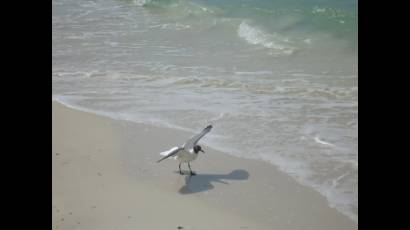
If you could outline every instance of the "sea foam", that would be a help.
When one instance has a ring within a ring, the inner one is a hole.
[[[253,45],[260,45],[266,48],[268,48],[276,51],[276,54],[289,55],[294,54],[295,48],[290,45],[289,39],[278,34],[269,34],[257,27],[251,27],[247,22],[242,22],[238,28],[238,36],[240,37],[249,43]]]

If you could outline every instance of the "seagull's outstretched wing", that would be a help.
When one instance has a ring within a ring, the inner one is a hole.
[[[169,157],[176,155],[182,148],[178,147],[175,147],[167,151],[163,152],[162,152],[159,154],[165,156],[156,162],[158,163],[161,162],[163,160],[168,158]]]
[[[202,132],[196,135],[195,135],[185,142],[183,146],[184,149],[189,150],[193,148],[202,137],[206,134],[211,131],[212,127],[212,125],[208,125],[207,127],[202,130]]]

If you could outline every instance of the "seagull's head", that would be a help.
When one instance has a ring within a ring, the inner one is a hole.
[[[205,153],[202,149],[200,145],[195,145],[193,149],[195,153],[198,153],[200,151],[204,153]]]

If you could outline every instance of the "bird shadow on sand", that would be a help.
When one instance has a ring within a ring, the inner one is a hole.
[[[225,180],[246,180],[250,177],[248,171],[242,169],[238,169],[226,174],[198,174],[193,176],[189,175],[185,175],[185,184],[177,191],[181,194],[189,194],[201,192],[213,189],[215,185],[212,185],[212,182],[215,182],[227,185],[230,184]],[[177,170],[176,173],[180,173]]]

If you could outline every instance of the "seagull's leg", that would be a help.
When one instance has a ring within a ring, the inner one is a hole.
[[[179,165],[179,171],[180,175],[184,175],[183,174],[181,170],[181,163],[183,162],[180,162]]]
[[[188,166],[190,170],[190,174],[192,175],[196,175],[196,173],[192,172],[189,161],[188,163]]]

